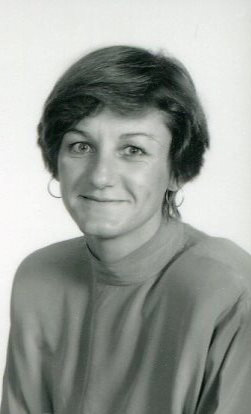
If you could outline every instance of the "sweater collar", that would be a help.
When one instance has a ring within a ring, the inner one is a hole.
[[[94,256],[87,246],[88,253],[90,258],[93,272],[98,282],[106,284],[117,285],[127,285],[137,283],[141,283],[159,274],[161,270],[168,266],[168,265],[176,255],[184,246],[184,235],[183,224],[179,221],[174,219],[164,220],[164,218],[159,228],[152,238],[133,252],[116,262],[110,263],[103,262]]]

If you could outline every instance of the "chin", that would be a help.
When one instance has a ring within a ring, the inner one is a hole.
[[[124,233],[123,229],[121,228],[122,226],[117,223],[108,222],[102,221],[104,222],[98,223],[97,221],[93,223],[89,221],[88,223],[80,223],[79,226],[80,230],[85,234],[90,236],[94,236],[99,238],[103,238],[105,239],[118,237]]]

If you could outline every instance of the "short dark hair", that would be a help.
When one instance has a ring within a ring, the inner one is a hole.
[[[117,113],[130,116],[139,114],[150,108],[159,109],[166,114],[166,123],[172,135],[170,154],[171,171],[173,176],[180,185],[193,179],[199,172],[203,163],[203,156],[206,149],[209,145],[209,137],[206,118],[198,97],[194,84],[186,68],[175,58],[141,48],[128,46],[112,46],[96,50],[86,55],[70,67],[57,82],[46,101],[41,119],[38,128],[38,143],[41,148],[45,164],[54,177],[57,177],[57,166],[58,154],[63,136],[71,127],[85,117],[105,106]],[[180,216],[175,203],[175,192],[169,191],[167,199],[163,206],[169,215]]]

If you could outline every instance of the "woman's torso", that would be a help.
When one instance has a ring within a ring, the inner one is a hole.
[[[25,266],[34,269],[32,277],[16,277],[16,289],[26,283],[30,290],[29,307],[33,309],[35,321],[39,327],[38,334],[43,355],[43,384],[40,398],[46,408],[51,404],[54,414],[183,414],[202,413],[208,387],[213,386],[223,360],[232,332],[250,295],[251,284],[249,274],[251,267],[250,258],[240,249],[225,240],[211,238],[184,224],[175,221],[163,228],[154,238],[137,251],[111,266],[105,266],[91,255],[82,238],[53,245],[32,255]]]

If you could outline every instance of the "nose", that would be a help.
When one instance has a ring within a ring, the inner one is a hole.
[[[111,187],[115,184],[116,178],[116,172],[115,161],[110,157],[106,154],[107,155],[101,155],[97,156],[97,157],[90,167],[89,176],[90,183],[95,187],[99,189],[102,189],[106,187]]]

